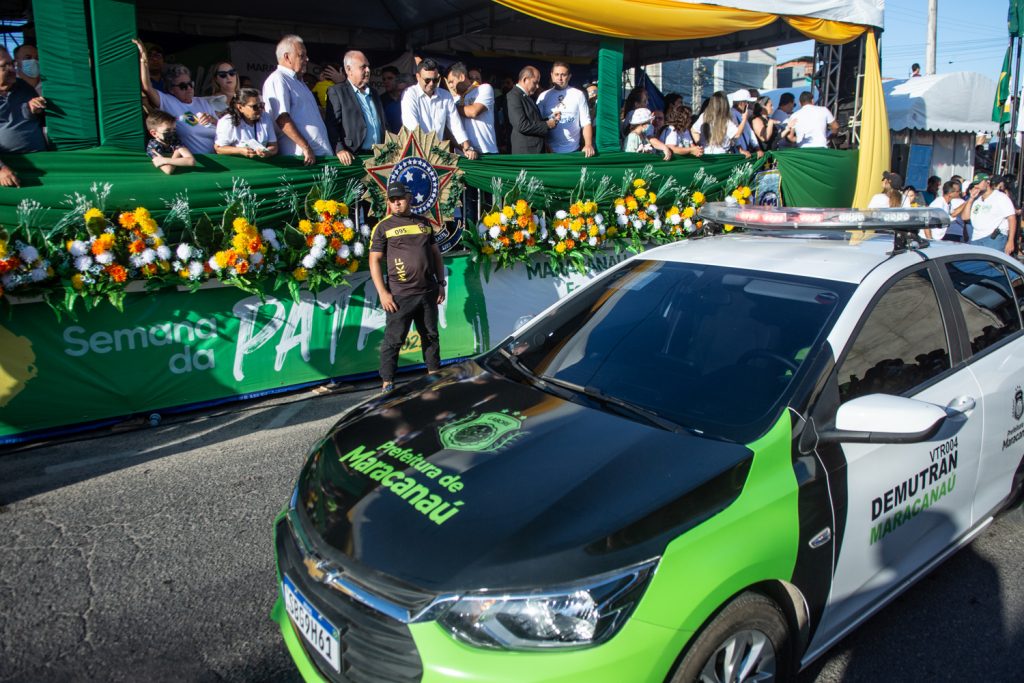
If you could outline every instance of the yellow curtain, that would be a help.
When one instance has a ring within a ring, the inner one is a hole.
[[[654,40],[684,40],[714,37],[763,27],[779,19],[779,15],[712,5],[683,3],[676,0],[561,0],[556,3],[545,0],[494,0],[502,5],[544,21],[588,33],[618,38]],[[803,17],[781,17],[791,26],[808,38],[831,44],[843,44],[861,35],[867,27],[847,23]]]
[[[853,206],[861,209],[866,208],[871,197],[881,189],[882,173],[888,169],[890,161],[890,133],[881,80],[878,49],[875,33],[871,31],[867,36],[866,45],[863,99],[857,180]]]

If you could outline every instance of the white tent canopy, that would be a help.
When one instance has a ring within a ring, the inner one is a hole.
[[[884,0],[775,0],[769,4],[762,0],[680,0],[689,4],[708,4],[760,12],[770,12],[777,15],[794,16],[804,16],[855,24],[883,27]]]
[[[955,72],[951,73],[882,82],[890,129],[897,131],[906,129],[919,130],[978,133],[994,133],[998,125],[990,119],[995,95],[995,83],[990,79],[976,72]]]

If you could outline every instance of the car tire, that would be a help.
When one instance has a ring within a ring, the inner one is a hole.
[[[786,682],[794,677],[793,648],[787,619],[777,604],[763,595],[745,591],[728,604],[703,628],[684,655],[668,683],[740,683],[750,680]]]

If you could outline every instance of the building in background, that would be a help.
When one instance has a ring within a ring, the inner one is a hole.
[[[814,61],[812,57],[808,56],[794,59],[778,65],[776,71],[777,88],[797,88],[805,86],[810,86],[814,70]]]
[[[650,65],[646,69],[648,77],[664,93],[680,93],[687,103],[697,100],[697,106],[714,92],[720,90],[731,92],[741,88],[755,88],[759,90],[767,90],[776,87],[776,47],[760,50],[724,54],[706,58],[677,60]],[[693,98],[696,83],[700,91],[699,97]]]

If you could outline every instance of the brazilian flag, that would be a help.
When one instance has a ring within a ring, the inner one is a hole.
[[[1013,43],[1011,42],[1006,51],[1002,68],[997,84],[996,89],[995,100],[993,105],[992,120],[1002,125],[1010,122],[1011,114],[1010,83],[1011,65],[1011,61],[1013,50]]]

